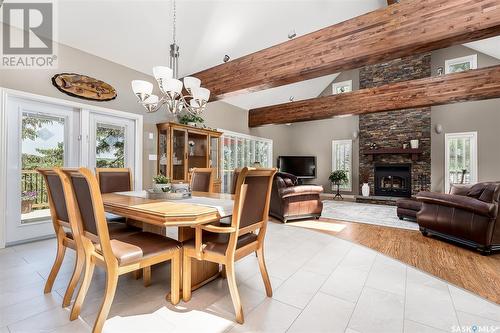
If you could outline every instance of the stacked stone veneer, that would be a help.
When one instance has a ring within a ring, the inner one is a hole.
[[[412,195],[421,190],[430,190],[431,177],[431,108],[418,108],[360,115],[359,120],[359,137],[360,143],[359,169],[360,175],[367,174],[369,179],[371,194],[374,194],[374,164],[412,163]],[[394,82],[412,80],[431,76],[431,58],[430,53],[398,59],[377,65],[367,66],[360,70],[360,89],[368,88]],[[401,148],[403,143],[409,143],[413,139],[419,139],[419,148],[423,149],[423,154],[419,156],[418,161],[412,161],[410,155],[375,155],[372,162],[369,157],[363,153],[369,149],[371,143],[375,143],[380,148]],[[421,187],[422,180],[426,180]],[[360,186],[363,184],[360,178]]]

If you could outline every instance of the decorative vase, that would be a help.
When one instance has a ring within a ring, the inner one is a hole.
[[[27,214],[32,212],[33,202],[33,200],[22,200],[21,205],[21,213],[23,214]]]
[[[368,197],[370,194],[370,188],[368,183],[363,183],[362,188],[362,194],[364,197]]]
[[[419,140],[415,139],[416,140],[410,140],[410,145],[412,149],[418,149],[419,145]]]

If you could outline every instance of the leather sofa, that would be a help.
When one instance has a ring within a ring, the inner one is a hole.
[[[473,185],[453,185],[450,194],[423,192],[418,193],[416,197],[422,204],[422,208],[417,214],[417,220],[421,232],[425,235],[434,235],[469,246],[473,247],[485,254],[500,249],[500,216],[499,211],[500,189],[500,182],[484,182]]]
[[[323,204],[320,199],[320,195],[323,191],[323,187],[314,185],[297,185],[297,177],[291,174],[279,172],[275,176],[271,196],[270,211],[270,215],[286,223],[289,219],[290,220],[314,217],[318,219],[321,215]]]

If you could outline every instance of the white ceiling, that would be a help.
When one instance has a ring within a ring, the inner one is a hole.
[[[475,50],[479,52],[481,52],[492,57],[500,59],[500,36],[482,40],[466,44],[464,45]]]
[[[221,64],[225,53],[233,59],[274,45],[286,41],[289,31],[294,30],[299,36],[348,19],[385,6],[387,0],[218,0],[177,0],[177,40],[180,47],[180,77]],[[148,74],[153,66],[168,63],[169,45],[172,40],[172,0],[144,1],[116,0],[94,1],[58,0],[58,39],[62,43]],[[316,97],[337,75],[333,74],[324,77],[231,98],[224,101],[246,109],[287,102],[292,95],[297,100]]]
[[[386,6],[386,0],[177,0],[177,40],[180,47],[180,77],[220,64],[224,55],[228,54],[233,59],[286,41],[288,32],[294,30],[299,36],[371,11]],[[70,46],[148,74],[155,65],[168,64],[169,45],[172,41],[172,0],[57,0],[58,41]],[[316,97],[338,74],[332,75],[262,91],[229,98],[224,101],[246,109],[287,102],[291,95],[297,100]],[[494,40],[480,41],[466,45],[482,52],[500,58],[500,37]]]

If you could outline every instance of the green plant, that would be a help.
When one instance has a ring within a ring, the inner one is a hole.
[[[330,174],[329,179],[333,184],[337,185],[346,184],[348,181],[348,175],[346,171],[344,170],[335,170]]]
[[[182,124],[187,124],[191,122],[198,123],[203,123],[204,121],[205,120],[201,117],[196,115],[188,114],[184,114],[179,118],[179,122]]]
[[[159,175],[153,177],[153,179],[154,183],[159,184],[166,184],[170,183],[170,178],[164,175],[160,174],[157,174]]]

